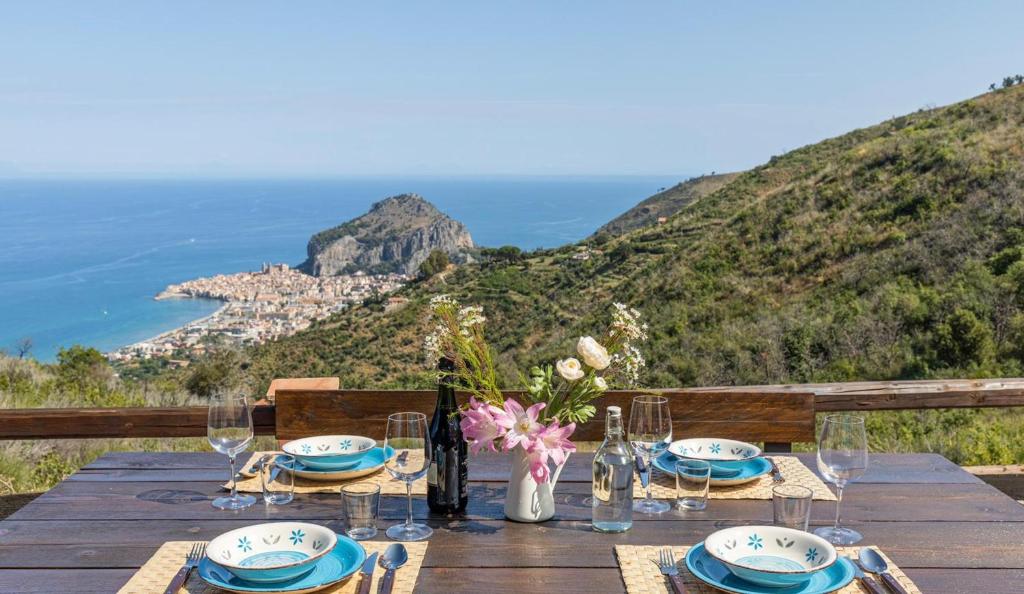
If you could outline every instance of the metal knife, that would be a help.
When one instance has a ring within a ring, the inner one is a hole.
[[[888,594],[888,592],[879,585],[873,578],[866,575],[865,573],[854,559],[846,557],[846,561],[848,561],[853,568],[855,578],[865,585],[873,594]]]
[[[378,553],[374,552],[366,559],[360,571],[361,578],[357,594],[369,594],[372,580],[372,575],[375,569]]]
[[[645,490],[648,486],[650,481],[650,472],[648,468],[640,455],[635,455],[635,462],[637,471],[641,481],[641,485]]]

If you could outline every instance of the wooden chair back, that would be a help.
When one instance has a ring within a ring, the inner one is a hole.
[[[814,393],[748,391],[738,388],[734,391],[704,392],[681,390],[655,390],[670,399],[674,438],[710,436],[765,443],[768,451],[786,451],[792,442],[815,442]],[[276,437],[284,441],[320,434],[359,434],[381,439],[385,436],[387,415],[401,411],[416,411],[431,415],[435,405],[436,393],[430,390],[279,390],[276,396]],[[632,400],[640,391],[610,391],[593,403],[599,411],[593,420],[578,427],[573,437],[575,441],[599,441],[603,439],[605,408],[610,405],[620,406],[627,421]],[[510,395],[524,402],[518,393],[510,391]],[[466,402],[467,396],[460,393],[459,402]]]

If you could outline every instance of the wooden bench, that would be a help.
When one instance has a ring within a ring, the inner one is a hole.
[[[738,389],[733,391],[703,392],[690,390],[610,391],[593,403],[599,411],[595,419],[577,428],[573,439],[579,441],[601,441],[604,434],[604,409],[610,405],[620,406],[627,419],[633,397],[641,393],[657,393],[670,399],[674,438],[712,436],[764,443],[767,451],[790,451],[792,442],[815,442],[815,413],[814,394],[810,392],[757,392]],[[401,411],[416,411],[432,415],[437,394],[430,390],[278,390],[276,397],[276,435],[279,440],[289,440],[319,434],[336,433],[340,434],[385,435],[387,415]],[[525,403],[519,391],[507,394]],[[459,402],[465,402],[468,397],[460,393]]]

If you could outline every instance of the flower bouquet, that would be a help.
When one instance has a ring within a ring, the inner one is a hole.
[[[462,306],[450,296],[440,294],[430,301],[430,310],[435,326],[423,343],[432,367],[443,356],[455,363],[454,379],[457,386],[471,395],[469,406],[461,411],[461,429],[473,452],[486,448],[510,453],[514,459],[505,508],[507,517],[521,521],[541,521],[551,518],[554,510],[552,491],[562,467],[575,446],[570,439],[577,425],[593,418],[597,409],[590,403],[611,386],[634,386],[645,363],[637,345],[646,339],[647,324],[640,323],[640,313],[622,304],[614,303],[609,329],[598,338],[581,336],[576,343],[576,357],[568,357],[551,364],[531,368],[529,376],[521,376],[524,403],[505,396],[498,384],[493,352],[484,336],[485,319],[481,306]]]

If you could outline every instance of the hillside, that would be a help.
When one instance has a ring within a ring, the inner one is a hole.
[[[432,250],[442,250],[458,260],[473,247],[472,238],[462,223],[454,220],[439,211],[430,203],[416,194],[403,194],[374,203],[369,212],[345,223],[313,235],[307,246],[307,260],[300,265],[300,270],[316,276],[325,276],[363,271],[369,273],[382,273],[397,272],[414,275]]]
[[[1013,87],[935,110],[923,110],[793,151],[742,174],[671,217],[667,223],[612,239],[590,260],[571,259],[575,246],[534,253],[516,262],[490,262],[461,267],[447,278],[406,288],[409,306],[389,313],[374,305],[355,308],[296,336],[262,346],[251,353],[252,370],[263,383],[278,375],[340,375],[345,386],[427,385],[419,345],[424,332],[423,307],[428,296],[444,291],[487,308],[490,330],[508,378],[527,365],[565,353],[576,335],[592,329],[614,299],[641,308],[651,325],[647,386],[767,383],[864,379],[1020,375],[1024,358],[1024,87]]]
[[[618,235],[657,223],[659,219],[670,217],[695,201],[719,189],[737,177],[739,173],[704,175],[687,180],[648,198],[599,228],[595,236],[605,233]]]

